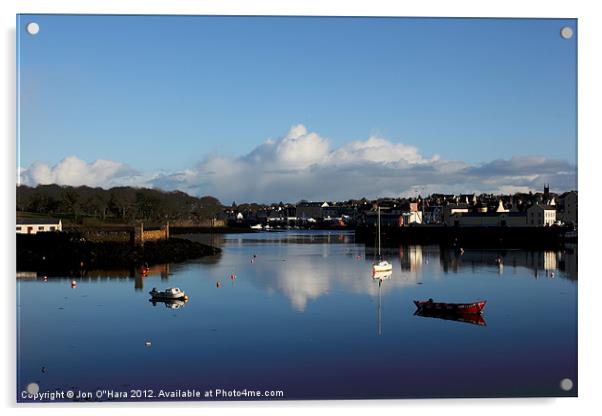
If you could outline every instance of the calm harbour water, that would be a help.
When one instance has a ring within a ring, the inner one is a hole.
[[[184,264],[154,266],[147,277],[129,277],[130,271],[97,271],[77,280],[77,288],[71,288],[71,277],[44,279],[23,275],[18,280],[18,325],[17,400],[23,401],[20,391],[34,381],[42,391],[111,389],[120,391],[193,389],[282,390],[286,399],[443,397],[574,396],[577,391],[577,249],[557,252],[509,250],[504,252],[467,250],[462,254],[432,246],[409,246],[385,252],[394,267],[392,276],[381,283],[370,274],[374,250],[355,243],[351,232],[289,232],[190,237],[223,247],[222,255]],[[456,302],[487,299],[482,325],[415,315],[414,298]],[[179,287],[191,297],[184,307],[174,309],[149,302],[148,290]],[[560,382],[569,377],[575,384],[569,392],[561,389]]]

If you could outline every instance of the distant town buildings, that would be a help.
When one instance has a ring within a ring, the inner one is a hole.
[[[512,195],[476,194],[434,194],[425,197],[419,196],[412,198],[382,198],[375,200],[364,199],[341,201],[300,201],[296,203],[287,203],[261,204],[255,203],[233,204],[207,218],[190,217],[178,220],[189,226],[222,227],[227,225],[239,227],[251,227],[255,229],[296,227],[303,228],[340,228],[360,226],[375,226],[377,222],[377,208],[381,207],[381,225],[387,227],[443,226],[452,227],[548,227],[562,225],[577,226],[577,190],[555,195],[547,184],[542,192],[516,193]],[[61,231],[63,226],[60,220],[52,219],[17,219],[16,233],[33,234],[40,232]]]
[[[513,195],[473,194],[452,195],[448,194],[433,194],[427,197],[405,198],[383,198],[371,201],[364,199],[338,202],[324,201],[302,201],[296,204],[254,205],[254,210],[248,207],[230,208],[226,211],[230,223],[246,224],[255,226],[268,225],[272,227],[293,226],[303,227],[334,226],[341,227],[358,225],[375,226],[377,221],[376,207],[381,207],[381,225],[385,227],[398,227],[430,225],[471,227],[469,226],[492,227],[540,227],[577,224],[577,191],[571,191],[556,196],[546,184],[542,193],[518,193]]]

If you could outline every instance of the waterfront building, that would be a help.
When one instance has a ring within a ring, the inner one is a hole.
[[[577,191],[571,191],[563,194],[559,197],[559,207],[558,218],[563,222],[569,224],[577,224]]]
[[[443,222],[443,206],[430,205],[425,207],[423,215],[423,224],[439,224]]]
[[[449,204],[443,208],[443,222],[449,225],[450,220],[453,215],[458,213],[463,214],[469,212],[469,205],[465,203],[457,203],[453,204]]]
[[[16,234],[35,234],[39,232],[47,232],[62,231],[62,222],[60,219],[40,218],[32,218],[22,219],[18,218],[16,225]]]
[[[380,216],[381,226],[386,227],[399,227],[404,225],[403,215],[398,211],[393,212],[381,212]],[[375,227],[377,226],[378,220],[377,212],[373,211],[366,211],[363,216],[363,223],[368,226]]]
[[[556,206],[534,204],[526,210],[527,218],[527,226],[549,226],[553,225],[556,221]]]
[[[296,214],[297,218],[306,220],[311,218],[316,219],[320,219],[324,218],[324,209],[329,207],[329,204],[326,202],[299,202],[296,207]]]
[[[413,224],[423,224],[423,215],[422,211],[419,211],[418,206],[418,202],[410,202],[402,205],[401,215],[400,226],[403,226]]]
[[[480,212],[471,212],[467,213],[454,213],[446,223],[448,226],[457,226],[468,227],[472,226],[489,227],[515,227],[526,226],[526,216],[524,213],[512,212],[488,212],[484,213]]]

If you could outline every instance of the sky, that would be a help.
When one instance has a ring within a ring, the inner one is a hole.
[[[194,195],[214,195],[225,203],[249,201],[265,202],[409,196],[434,192],[461,193],[538,191],[548,182],[555,193],[577,188],[576,88],[577,24],[575,19],[479,19],[145,16],[21,15],[18,19],[18,175],[21,184],[51,183],[108,187],[124,185],[179,189]],[[32,20],[40,24],[39,34],[31,36],[24,29]],[[574,36],[569,40],[559,36],[562,26],[571,26]]]

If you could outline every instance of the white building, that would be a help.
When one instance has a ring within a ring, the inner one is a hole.
[[[16,233],[25,234],[35,234],[39,232],[47,232],[62,231],[62,223],[60,219],[40,218],[29,218],[25,219],[17,219],[16,228]]]
[[[527,209],[527,226],[549,226],[553,225],[556,221],[556,206],[535,204]]]
[[[461,214],[468,213],[470,208],[468,204],[462,203],[456,204],[449,204],[443,208],[443,222],[449,225],[453,225],[453,220],[450,218],[455,214]]]

